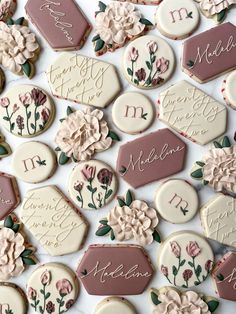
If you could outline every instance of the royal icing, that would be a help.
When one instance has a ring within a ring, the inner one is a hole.
[[[125,2],[129,2],[141,5],[157,5],[163,0],[116,0],[118,1]]]
[[[0,5],[0,21],[6,22],[8,18],[12,17],[16,10],[17,1],[15,0],[1,0]]]
[[[130,302],[123,298],[119,297],[110,297],[103,300],[98,304],[97,305],[95,309],[94,314],[111,314],[109,313],[116,314],[121,314],[119,313],[126,314],[135,314],[137,313],[134,307]]]
[[[26,314],[28,308],[27,301],[26,297],[24,293],[19,287],[14,284],[10,283],[2,282],[0,284],[0,313],[5,314]]]
[[[132,295],[141,294],[145,289],[149,283],[153,275],[154,271],[149,259],[142,247],[129,245],[130,246],[115,245],[111,246],[99,245],[90,245],[88,249],[85,253],[76,271],[77,275],[83,284],[88,293],[92,295]]]
[[[235,91],[236,81],[236,70],[234,70],[227,76],[223,82],[222,93],[225,100],[228,106],[229,105],[232,109],[236,110],[236,95]]]
[[[187,288],[201,284],[208,276],[210,274],[214,259],[214,255],[211,248],[204,238],[197,234],[190,231],[181,231],[173,233],[162,243],[158,261],[158,266],[161,273],[165,276],[169,283],[174,285],[174,286]]]
[[[121,87],[115,67],[108,63],[84,56],[72,53],[62,53],[48,69],[46,72],[49,84],[53,95],[57,97],[70,100],[75,102],[94,106],[102,108],[108,105],[112,100],[120,91]]]
[[[159,119],[177,131],[184,136],[199,144],[204,145],[210,142],[224,133],[226,129],[227,119],[227,111],[225,107],[214,99],[196,87],[190,84],[186,81],[182,81],[170,87],[166,90],[160,93],[159,100]]]
[[[163,35],[169,37],[173,39],[182,39],[190,36],[194,32],[197,27],[199,23],[200,15],[199,17],[199,12],[196,6],[192,0],[179,0],[174,2],[171,0],[163,0],[158,7],[155,18],[156,18],[157,27]]]
[[[81,214],[78,209],[74,207],[62,193],[59,189],[54,186],[46,186],[28,191],[25,196],[20,211],[20,216],[22,221],[32,234],[40,243],[51,256],[56,256],[68,254],[78,251],[82,246],[84,242],[84,239],[87,234],[88,225],[85,219]]]
[[[71,198],[79,208],[90,209],[96,210],[102,208],[108,204],[112,201],[116,193],[118,185],[116,175],[114,171],[111,167],[104,163],[100,161],[96,160],[92,160],[85,162],[81,162],[73,169],[71,174],[70,174],[68,186],[69,194]]]
[[[117,98],[113,105],[112,110],[112,116],[114,124],[122,131],[129,134],[137,134],[142,132],[146,130],[150,126],[153,121],[154,117],[154,111],[153,106],[150,100],[146,96],[139,93],[133,92],[129,92],[123,94]]]
[[[172,223],[178,224],[185,223],[189,221],[194,217],[198,210],[199,202],[197,193],[193,186],[184,180],[178,179],[171,179],[161,184],[157,190],[155,197],[155,205],[157,210],[162,217],[166,220]]]
[[[159,37],[146,35],[140,38],[136,39],[129,44],[126,49],[123,58],[123,68],[125,76],[129,83],[139,88],[144,89],[149,89],[156,88],[160,86],[170,78],[174,70],[175,66],[175,57],[172,49],[166,41]]]
[[[168,129],[162,129],[127,143],[121,146],[119,152],[117,162],[117,171],[123,179],[129,183],[132,187],[136,188],[172,175],[181,171],[184,166],[186,151],[186,144]]]

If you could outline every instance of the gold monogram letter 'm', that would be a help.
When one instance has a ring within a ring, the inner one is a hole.
[[[183,207],[181,208],[186,209],[188,206],[188,202],[184,200],[183,199],[183,198],[179,196],[179,195],[175,193],[173,197],[169,202],[169,204],[175,203],[173,205],[176,207],[174,208]]]
[[[34,157],[23,160],[22,161],[24,165],[25,171],[26,172],[27,172],[36,168],[37,164],[36,161],[39,161],[40,163],[41,160],[39,156],[37,155],[34,156]],[[29,165],[29,169],[28,167]]]
[[[142,118],[143,114],[143,109],[142,107],[138,107],[126,105],[126,111],[124,117],[133,118]]]
[[[184,13],[186,15],[185,18],[188,18],[188,12],[186,8],[181,8],[178,10],[170,11],[170,14],[172,18],[172,23],[175,23],[176,21],[175,15],[177,14],[180,21],[183,20],[184,16],[183,18]]]

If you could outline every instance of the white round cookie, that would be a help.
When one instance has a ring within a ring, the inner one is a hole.
[[[35,141],[31,141],[22,144],[16,148],[13,154],[12,159],[12,168],[15,176],[21,180],[25,182],[32,183],[38,183],[46,180],[52,176],[57,166],[56,157],[55,153],[47,145],[40,142]]]
[[[162,183],[157,190],[155,198],[155,202],[156,208],[160,215],[166,220],[172,223],[178,224],[185,223],[189,221],[194,217],[198,210],[199,202],[198,195],[196,191],[193,186],[184,180],[178,179],[171,179]]]
[[[236,110],[236,93],[235,89],[236,85],[236,70],[234,70],[227,76],[223,83],[223,85],[222,92],[226,102],[232,109]]]
[[[6,314],[26,314],[28,306],[26,297],[24,293],[19,287],[14,284],[2,282],[0,284],[0,313]]]
[[[119,297],[109,297],[105,299],[98,304],[95,309],[94,314],[122,314],[135,314],[137,313],[134,307],[130,302],[123,298]]]
[[[69,194],[71,198],[76,205],[81,208],[94,210],[99,209],[105,206],[112,201],[116,193],[118,185],[116,174],[112,168],[106,164],[100,161],[96,160],[89,160],[91,161],[81,162],[76,166],[74,168],[69,178],[68,187]]]
[[[46,309],[45,313],[64,313],[68,311],[73,305],[77,299],[79,291],[79,285],[78,280],[74,272],[68,267],[63,264],[57,263],[48,263],[39,267],[33,272],[29,278],[27,285],[27,294],[28,300],[33,310],[38,313],[42,313],[41,308],[45,308]]]
[[[129,134],[135,134],[140,133],[146,130],[151,124],[154,118],[154,109],[151,102],[147,97],[142,94],[134,92],[129,92],[123,94],[117,98],[113,105],[112,112],[112,116],[114,124],[123,132]]]
[[[124,74],[129,83],[140,89],[152,89],[157,88],[166,82],[171,76],[175,68],[175,56],[173,51],[169,44],[165,40],[160,37],[156,36],[147,35],[139,38],[129,43],[129,44],[126,48],[123,58],[123,68]]]
[[[180,0],[176,1],[170,0],[163,0],[158,7],[156,13],[155,18],[157,27],[162,34],[167,37],[175,40],[179,39],[183,39],[190,36],[195,30],[198,26],[200,18],[200,15],[197,7],[192,0]]]

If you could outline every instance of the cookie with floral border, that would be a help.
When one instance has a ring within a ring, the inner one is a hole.
[[[224,80],[222,86],[222,91],[221,89],[226,104],[234,110],[236,110],[236,95],[234,89],[235,84],[236,86],[236,69],[229,74],[227,76]]]
[[[12,283],[5,282],[1,282],[0,285],[0,313],[5,314],[27,314],[28,308],[28,302],[25,294],[22,289],[18,286]]]
[[[161,184],[158,188],[156,192],[155,199],[155,205],[158,212],[161,216],[163,218],[169,222],[176,224],[180,224],[185,223],[191,220],[196,214],[198,210],[199,203],[198,194],[194,187],[186,181],[181,179],[169,179]]]
[[[158,267],[161,272],[166,278],[170,284],[179,287],[188,288],[199,285],[206,280],[208,276],[211,272],[214,260],[214,255],[210,246],[202,236],[192,231],[180,231],[171,234],[161,245],[158,260]]]
[[[35,73],[35,68],[34,64],[38,57],[40,51],[40,47],[38,43],[37,39],[34,33],[29,28],[25,19],[22,17],[16,20],[8,19],[7,24],[0,22],[0,40],[1,44],[0,49],[0,64],[5,68],[18,75],[24,75],[31,79]]]
[[[11,161],[13,171],[16,177],[21,180],[25,182],[32,183],[38,183],[46,180],[50,178],[54,173],[56,169],[57,165],[57,161],[56,156],[53,150],[47,145],[41,142],[35,141],[31,141],[22,144],[17,147],[14,152],[12,158],[12,163]]]
[[[0,226],[0,241],[1,245],[0,258],[0,281],[8,280],[12,278],[20,275],[25,269],[27,265],[36,265],[36,259],[34,255],[35,250],[33,246],[28,242],[24,233],[23,226],[15,214],[11,214],[5,218],[4,222],[2,226]]]
[[[107,218],[100,220],[100,225],[96,233],[97,236],[102,236],[110,234],[111,240],[116,240],[121,242],[134,239],[141,245],[149,245],[154,241],[161,242],[160,236],[157,230],[157,226],[159,222],[156,210],[152,208],[144,201],[135,199],[132,192],[128,190],[125,197],[118,197],[118,205],[110,210]]]
[[[236,145],[232,146],[228,137],[224,136],[221,140],[215,141],[213,143],[215,148],[211,148],[204,156],[201,161],[196,161],[192,169],[190,174],[193,179],[200,180],[205,187],[207,185],[211,187],[216,191],[231,194],[236,194],[236,174],[235,170],[236,164]]]
[[[156,88],[162,85],[170,78],[173,73],[175,66],[175,58],[174,53],[172,49],[166,41],[160,37],[154,36],[146,35],[132,41],[126,48],[123,58],[123,68],[124,74],[129,83],[140,89],[151,89]]]
[[[95,14],[95,35],[92,40],[94,46],[94,50],[97,56],[102,55],[109,51],[113,52],[117,49],[123,47],[127,41],[130,41],[140,36],[141,36],[153,27],[153,24],[148,20],[142,17],[141,13],[133,4],[126,2],[111,1],[108,5],[100,1],[98,2],[99,10]]]
[[[144,5],[157,5],[163,0],[115,0],[117,1],[126,2],[130,2],[135,4]]]
[[[67,106],[67,117],[60,120],[61,124],[56,135],[55,141],[58,146],[54,149],[58,152],[58,161],[61,166],[72,160],[75,162],[87,161],[91,159],[95,153],[101,152],[107,150],[111,146],[113,141],[119,141],[120,139],[116,133],[110,130],[104,116],[104,114],[101,110],[88,108],[87,109],[74,111],[71,107]]]
[[[119,313],[126,314],[137,314],[135,307],[129,301],[124,298],[118,297],[109,297],[105,299],[98,303],[94,311],[94,314],[108,314],[112,313],[113,314],[121,314]]]
[[[6,22],[7,20],[13,16],[16,10],[17,4],[17,0],[1,0],[0,3],[0,21]]]
[[[180,0],[176,1],[168,0],[163,0],[158,7],[155,15],[156,25],[159,31],[165,36],[172,39],[177,40],[183,39],[190,36],[197,28],[199,24],[200,18],[199,12],[197,7],[192,0]]]
[[[28,85],[20,85],[14,86],[7,90],[3,96],[0,100],[0,118],[2,126],[8,131],[13,134],[20,137],[34,137],[46,131],[51,125],[54,119],[55,115],[55,107],[52,98],[41,88],[32,85]]]
[[[213,297],[205,296],[194,291],[189,290],[185,291],[181,291],[173,287],[166,286],[159,289],[151,289],[150,295],[153,306],[153,314],[169,314],[177,312],[189,314],[195,313],[202,314],[207,314],[214,313],[217,309],[219,305],[219,301]]]
[[[37,268],[31,275],[28,280],[27,285],[27,295],[31,308],[34,312],[43,314],[50,313],[56,313],[61,314],[67,312],[73,306],[76,301],[78,297],[79,291],[79,283],[77,278],[74,272],[70,268],[63,264],[57,263],[47,263]]]
[[[81,208],[85,209],[89,209],[96,210],[102,208],[111,202],[115,196],[118,187],[118,183],[116,175],[113,169],[108,165],[103,162],[96,160],[91,160],[84,162],[80,162],[72,171],[69,178],[68,187],[69,194],[74,203]]]
[[[12,153],[11,147],[9,145],[5,140],[5,139],[4,135],[3,135],[0,130],[0,159],[4,158],[8,156]]]

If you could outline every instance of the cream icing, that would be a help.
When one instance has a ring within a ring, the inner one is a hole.
[[[123,298],[117,297],[110,297],[103,300],[98,304],[97,305],[95,309],[94,314],[111,314],[109,313],[116,314],[121,314],[119,313],[126,314],[135,314],[137,313],[134,307],[130,302]]]
[[[0,314],[27,314],[28,306],[26,297],[24,293],[19,287],[14,284],[5,282],[1,282],[0,285]]]
[[[228,9],[231,5],[236,4],[236,0],[201,0],[200,5],[201,9],[208,12],[208,14],[212,16],[219,13],[223,10]]]

